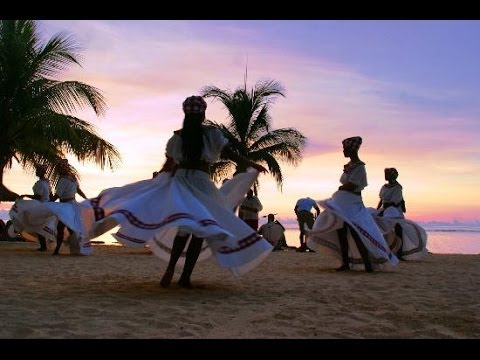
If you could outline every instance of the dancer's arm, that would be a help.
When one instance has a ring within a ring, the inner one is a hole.
[[[23,194],[18,197],[21,198],[27,197],[33,199],[38,200],[40,199],[40,195],[38,195],[32,194],[34,195],[27,194]]]
[[[81,189],[80,187],[77,187],[77,193],[82,197],[85,199],[87,199],[86,195],[85,194]]]
[[[347,182],[347,183],[340,186],[339,186],[338,190],[342,190],[351,191],[355,190],[358,186],[358,185],[351,182]]]
[[[245,167],[251,167],[262,173],[268,173],[268,170],[261,165],[254,162],[239,154],[232,150],[231,145],[227,144],[223,149],[222,153],[222,157],[225,157],[230,159],[237,163],[242,165]]]

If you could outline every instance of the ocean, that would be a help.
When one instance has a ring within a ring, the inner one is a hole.
[[[480,228],[470,227],[450,227],[432,228],[424,227],[427,232],[427,248],[429,252],[439,254],[480,254]],[[299,246],[299,229],[286,229],[285,237],[289,246]]]
[[[459,226],[442,226],[440,227],[425,227],[427,234],[427,248],[431,253],[442,254],[480,254],[480,228],[468,226],[463,227]],[[287,244],[290,246],[299,247],[299,232],[298,228],[287,228],[285,233]],[[109,234],[116,231],[114,228],[112,231],[101,236],[95,239],[109,245],[121,245]]]

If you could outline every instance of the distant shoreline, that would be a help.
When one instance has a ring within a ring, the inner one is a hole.
[[[479,221],[462,223],[457,221],[449,222],[440,222],[434,221],[422,222],[418,222],[426,231],[431,232],[480,232],[480,219]],[[12,203],[8,202],[2,202],[0,205],[0,219],[6,222],[10,219],[8,214]],[[298,225],[296,221],[290,218],[286,219],[282,219],[281,217],[277,216],[277,220],[287,229],[293,230],[298,229]],[[267,222],[265,218],[260,218],[259,225]]]

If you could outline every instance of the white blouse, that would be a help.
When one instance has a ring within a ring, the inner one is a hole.
[[[399,184],[395,184],[395,186],[389,186],[386,184],[384,185],[383,185],[380,191],[379,195],[383,203],[393,203],[397,204],[401,202],[403,199],[403,195],[402,186]]]
[[[355,167],[347,172],[343,172],[340,178],[340,183],[344,185],[350,182],[358,186],[352,191],[357,192],[361,191],[368,185],[367,180],[366,168],[364,164],[360,164]]]
[[[70,178],[65,177],[61,177],[58,182],[56,188],[56,195],[58,195],[60,199],[76,198],[75,197],[76,192],[77,194],[78,185],[77,181],[74,180]]]
[[[48,179],[41,179],[36,182],[32,188],[33,190],[33,194],[39,196],[41,196],[40,197],[39,201],[44,202],[48,202],[50,199],[51,188],[50,183]]]
[[[219,129],[212,127],[206,127],[205,125],[203,138],[204,142],[204,147],[201,155],[200,160],[205,161],[211,164],[219,161],[221,152],[227,143],[228,145],[228,140]],[[178,134],[174,134],[169,140],[166,147],[166,154],[171,157],[178,164],[182,161],[183,157],[182,150],[182,137]]]

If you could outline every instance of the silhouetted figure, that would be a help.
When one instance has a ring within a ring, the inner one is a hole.
[[[285,237],[285,229],[283,225],[279,221],[275,219],[275,214],[268,214],[267,223],[263,224],[258,230],[258,233],[262,235],[268,241],[274,246],[274,250],[281,250],[288,247]]]
[[[51,187],[50,182],[45,176],[47,169],[46,165],[40,164],[36,164],[36,175],[39,179],[34,185],[32,189],[33,191],[33,195],[27,194],[20,195],[20,198],[26,197],[37,200],[41,202],[46,202],[50,201],[53,196]],[[46,238],[42,234],[37,234],[40,246],[37,250],[42,252],[47,250]]]
[[[385,211],[387,210],[387,217],[404,218],[403,212],[406,212],[405,202],[403,198],[403,188],[396,180],[398,176],[398,171],[394,168],[385,168],[384,171],[386,183],[382,187],[379,194],[380,200],[377,206],[377,210],[379,210],[378,216],[383,216]],[[389,244],[399,260],[404,260],[402,257],[401,251],[403,239],[402,228],[397,222],[394,226],[394,230],[396,235],[400,241],[393,247]]]
[[[55,189],[55,193],[52,199],[55,202],[58,198],[61,203],[68,203],[75,202],[75,195],[78,193],[82,198],[87,199],[87,198],[83,191],[80,189],[78,181],[75,176],[71,173],[67,159],[61,159],[57,165],[60,177]],[[71,236],[75,233],[70,228],[65,225],[65,223],[59,220],[57,226],[57,238],[56,236],[57,243],[53,255],[58,255],[63,241],[65,228]]]
[[[154,178],[104,190],[95,198],[90,200],[96,217],[93,232],[97,235],[119,224],[119,229],[113,236],[120,242],[128,246],[141,247],[148,245],[150,250],[157,256],[169,263],[160,281],[160,287],[169,287],[173,278],[176,266],[179,262],[184,264],[178,283],[180,287],[187,288],[191,287],[191,276],[197,261],[213,255],[221,266],[230,269],[234,275],[239,276],[251,270],[263,261],[271,251],[272,246],[234,214],[232,210],[245,195],[248,189],[252,186],[260,172],[267,171],[264,167],[248,160],[231,150],[229,143],[219,128],[204,124],[207,105],[204,99],[198,96],[190,96],[183,103],[184,118],[182,128],[173,133],[166,146],[166,161],[159,174]],[[210,165],[220,160],[221,156],[239,163],[248,171],[237,175],[226,184],[233,189],[235,193],[224,193],[217,188],[210,177]]]
[[[311,209],[314,208],[316,212],[315,218],[320,214],[320,210],[317,204],[313,199],[309,197],[305,197],[298,200],[294,208],[294,211],[297,217],[300,233],[299,237],[300,243],[300,247],[296,250],[299,252],[313,251],[307,248],[305,234],[305,226],[311,229],[314,223],[314,216],[311,212]]]
[[[250,189],[247,194],[245,198],[241,204],[239,208],[239,217],[246,223],[254,230],[257,231],[258,227],[259,216],[259,212],[264,208],[257,196],[255,196],[253,190]]]
[[[382,186],[379,193],[380,200],[377,206],[377,211],[372,211],[375,221],[384,232],[390,248],[400,260],[417,260],[426,256],[428,252],[426,248],[427,234],[425,230],[418,224],[410,220],[405,219],[404,213],[406,212],[406,208],[403,193],[403,186],[397,181],[398,175],[398,171],[394,168],[385,168],[384,172],[387,183]]]
[[[312,229],[307,235],[307,246],[312,247],[324,246],[326,251],[330,251],[341,258],[342,264],[336,271],[345,271],[362,264],[365,271],[370,272],[382,264],[396,265],[399,261],[390,250],[380,230],[374,221],[369,211],[364,207],[361,192],[367,185],[367,178],[365,164],[358,156],[358,151],[362,142],[362,138],[357,136],[348,138],[342,141],[344,156],[350,158],[349,162],[345,165],[340,179],[341,185],[330,199],[319,201],[319,205],[325,209],[317,218]]]

